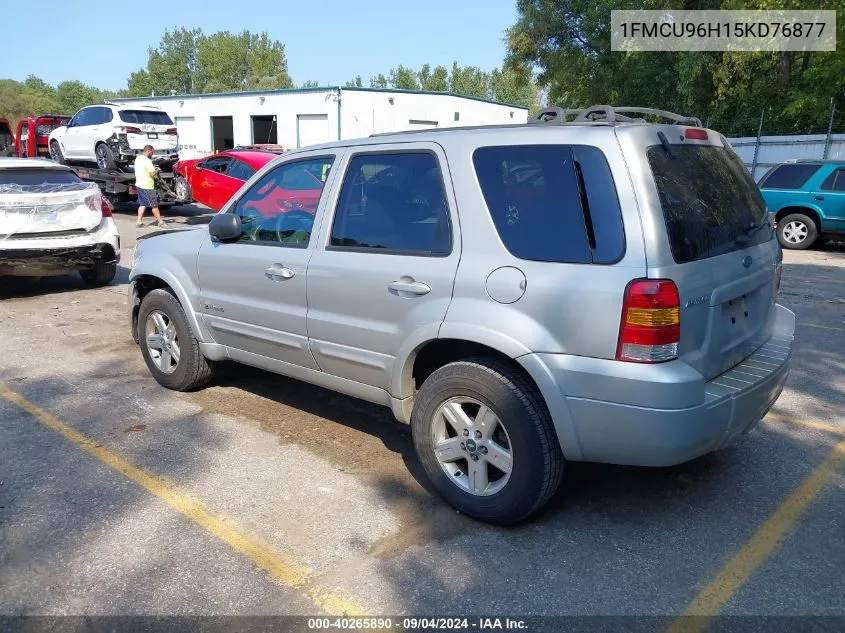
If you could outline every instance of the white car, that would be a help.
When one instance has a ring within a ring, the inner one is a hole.
[[[56,128],[49,136],[49,152],[54,161],[64,164],[68,162],[94,162],[102,169],[112,169],[133,162],[147,144],[154,148],[153,161],[157,163],[178,161],[178,136],[175,124],[166,112],[155,108],[140,106],[125,106],[106,103],[84,107],[78,111],[67,125]]]
[[[112,208],[96,184],[84,181],[68,168],[46,159],[0,158],[0,276],[51,276],[78,272],[88,286],[105,286],[114,279],[120,257],[120,236],[112,216]]]

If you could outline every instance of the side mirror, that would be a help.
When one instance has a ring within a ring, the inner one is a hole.
[[[197,171],[201,171],[205,168],[203,164],[204,163],[198,163],[197,165],[196,163],[195,170]]]
[[[209,225],[209,235],[220,242],[228,242],[236,240],[240,238],[242,234],[241,220],[240,217],[232,213],[217,213],[212,219]]]

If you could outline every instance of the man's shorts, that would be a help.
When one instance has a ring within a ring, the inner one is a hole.
[[[153,189],[145,189],[137,188],[138,198],[138,205],[146,207],[156,207],[159,203],[157,192]]]

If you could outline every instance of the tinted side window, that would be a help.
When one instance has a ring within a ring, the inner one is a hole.
[[[473,157],[476,174],[490,215],[504,245],[515,256],[527,260],[574,263],[613,263],[624,253],[624,234],[615,185],[606,160],[601,151],[594,147],[557,145],[487,147],[476,150]]]
[[[102,115],[102,122],[105,123],[111,122],[113,119],[113,114],[111,109],[106,107],[101,107]]]
[[[227,173],[227,175],[233,178],[245,181],[252,177],[254,175],[256,170],[241,160],[234,159]]]
[[[83,126],[92,125],[95,118],[94,113],[94,108],[86,108],[77,113],[77,114],[74,118],[74,122],[75,126]]]
[[[769,189],[800,189],[816,172],[821,165],[805,164],[785,164],[778,167],[767,176],[760,184],[760,188]]]
[[[350,160],[344,179],[331,232],[330,247],[389,251],[418,255],[444,256],[451,252],[451,228],[442,174],[436,157],[431,152],[404,152],[357,155]],[[313,179],[320,180],[319,174],[310,174]]]
[[[213,157],[206,160],[202,163],[203,169],[216,172],[217,173],[225,173],[233,159],[227,156],[221,156],[219,157]]]
[[[845,192],[845,169],[836,169],[827,177],[821,186],[821,190]]]
[[[309,242],[315,215],[323,190],[323,181],[310,175],[313,169],[321,171],[325,165],[332,165],[333,157],[323,157],[280,165],[268,172],[246,191],[234,206],[233,212],[241,217],[243,233],[240,242],[273,243],[293,247],[306,248]],[[303,176],[310,177],[310,186],[306,188],[290,189],[284,185],[292,181],[299,181]]]

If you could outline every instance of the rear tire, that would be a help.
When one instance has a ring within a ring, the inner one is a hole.
[[[61,147],[58,141],[54,139],[49,142],[49,149],[50,155],[53,161],[59,164],[63,165],[67,164],[66,160],[62,152]]]
[[[164,289],[155,289],[145,296],[139,310],[136,334],[138,338],[144,359],[150,372],[158,383],[167,388],[178,391],[189,391],[197,389],[207,383],[212,375],[212,366],[202,353],[198,342],[191,329],[181,304],[171,291]],[[162,357],[165,352],[160,343],[151,342],[151,338],[159,335],[157,323],[166,325],[166,332],[173,325],[173,338],[168,342],[170,349],[166,351],[170,356],[167,363],[163,363]],[[178,357],[173,365],[174,342]]]
[[[814,244],[818,237],[818,228],[813,220],[809,217],[803,214],[789,214],[777,222],[777,234],[779,242],[783,248],[795,250],[803,250],[808,248]]]
[[[564,460],[548,410],[538,390],[518,368],[493,358],[478,357],[447,364],[431,374],[418,392],[411,418],[412,433],[417,454],[428,476],[439,493],[458,510],[479,520],[499,525],[510,525],[523,520],[541,508],[557,491],[562,477]],[[467,432],[459,432],[449,418],[474,422]],[[444,447],[451,444],[457,456],[447,457]],[[510,471],[498,469],[496,462],[499,455]],[[475,476],[479,467],[483,469],[480,487],[476,482]],[[456,416],[454,406],[460,407]]]
[[[117,266],[116,262],[97,262],[92,269],[80,271],[80,275],[85,283],[91,287],[101,287],[110,284],[116,276]]]
[[[100,169],[116,169],[117,165],[111,148],[106,143],[98,143],[95,147],[95,151],[96,163]]]

